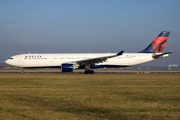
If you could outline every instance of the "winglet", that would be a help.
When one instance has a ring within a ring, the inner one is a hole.
[[[120,52],[115,55],[117,56],[122,55],[124,52],[125,51],[120,51]]]

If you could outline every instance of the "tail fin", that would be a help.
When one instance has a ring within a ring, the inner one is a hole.
[[[162,53],[163,50],[167,41],[168,37],[170,33],[169,31],[164,31],[162,32],[161,32],[147,48],[140,52],[138,53]]]

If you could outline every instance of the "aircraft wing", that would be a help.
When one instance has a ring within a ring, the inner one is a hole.
[[[151,56],[155,59],[158,59],[162,57],[167,55],[167,56],[172,53],[174,52],[165,52],[167,53],[157,54],[153,54],[153,56]]]
[[[94,65],[96,63],[100,63],[105,61],[109,58],[117,57],[118,56],[122,55],[124,51],[122,51],[120,52],[115,55],[107,56],[94,58],[86,59],[77,61],[73,61],[77,64],[80,65],[91,65],[89,64]]]

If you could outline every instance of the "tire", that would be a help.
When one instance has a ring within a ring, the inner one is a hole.
[[[84,72],[85,74],[89,74],[91,72],[89,70],[85,70]]]
[[[94,74],[94,71],[92,70],[90,70],[90,74]]]

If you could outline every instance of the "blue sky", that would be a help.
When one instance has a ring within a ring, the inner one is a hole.
[[[170,35],[165,48],[163,52],[176,51],[168,57],[146,64],[149,65],[159,65],[180,64],[180,51],[179,47],[180,43],[180,29],[180,0],[153,0],[149,1],[145,0],[76,0],[6,0],[0,0],[0,61],[1,63],[13,55],[25,53],[92,53],[102,53],[111,52],[116,53],[122,50],[126,52],[139,52],[148,46],[161,31],[171,31]]]

